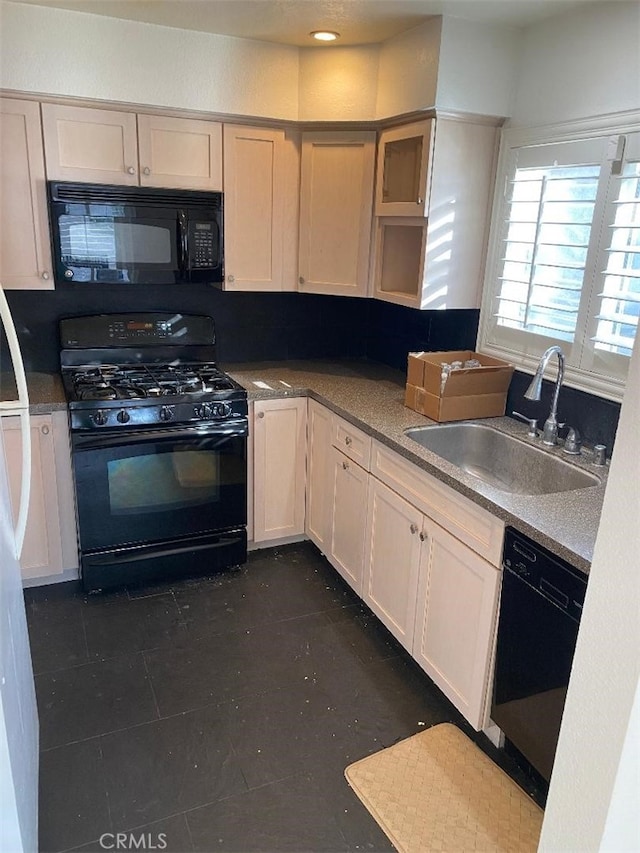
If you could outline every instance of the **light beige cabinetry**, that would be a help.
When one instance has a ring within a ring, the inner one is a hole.
[[[253,427],[253,536],[255,543],[303,534],[305,527],[306,406],[306,397],[255,401]]]
[[[372,477],[370,486],[367,519],[367,540],[363,594],[364,600],[383,623],[408,651],[412,653],[418,578],[423,517],[420,512],[379,481]]]
[[[307,416],[307,455],[305,532],[312,542],[328,557],[330,552],[331,515],[331,443],[333,423],[333,416],[330,410],[313,400],[309,400]]]
[[[261,128],[224,124],[225,245],[225,290],[275,291],[296,289],[299,176],[299,153],[298,134],[278,129]]]
[[[215,122],[125,112],[45,103],[42,112],[47,178],[57,180],[211,190],[222,190],[222,124]]]
[[[479,730],[487,724],[489,679],[495,634],[500,577],[499,563],[504,525],[491,515],[433,479],[385,447],[373,442],[371,473],[382,476],[388,485],[372,476],[370,486],[363,596],[365,601],[472,725]],[[446,531],[436,520],[448,526]]]
[[[32,101],[0,99],[0,280],[4,289],[54,289],[52,270],[48,225],[44,158],[39,104]]]
[[[30,498],[25,539],[21,559],[22,576],[25,581],[60,575],[67,569],[78,569],[78,559],[74,495],[66,411],[47,415],[36,415],[31,418],[32,470]],[[13,515],[16,521],[19,506],[21,483],[21,471],[18,464],[22,457],[20,421],[18,417],[8,417],[1,420]]]
[[[369,475],[367,471],[339,450],[332,446],[331,451],[331,540],[329,560],[341,575],[358,594],[362,595],[367,498],[369,482]]]
[[[366,296],[368,288],[374,168],[375,164],[375,132],[319,132],[302,134],[299,252],[299,291],[350,296]]]
[[[432,156],[433,151],[432,138],[435,120],[430,119],[382,131],[379,136],[375,209],[376,216],[423,216],[427,208],[430,185]]]
[[[426,160],[423,146],[419,170],[417,152],[412,162],[408,150],[386,155],[381,135],[376,208],[375,243],[374,297],[419,309],[455,309],[480,307],[485,244],[493,179],[498,129],[491,124],[439,117],[427,123],[432,131],[423,137],[423,145],[430,143],[430,152]],[[408,197],[410,182],[407,175],[422,174],[415,202],[383,200]],[[396,180],[383,177],[397,161],[399,176]],[[407,140],[400,139],[388,144],[405,145]],[[408,138],[412,143],[420,138],[414,134]],[[405,160],[416,164],[414,168],[406,164]]]
[[[426,536],[422,546],[412,655],[437,685],[477,730],[486,724],[486,697],[489,683],[500,580],[500,572],[438,525],[426,520]]]

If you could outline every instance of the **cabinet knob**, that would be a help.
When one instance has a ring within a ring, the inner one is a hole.
[[[147,176],[151,174],[151,171],[149,167],[144,167],[143,172],[144,175]]]
[[[349,463],[345,461],[342,462],[342,467],[345,471],[349,469]]]
[[[300,285],[304,285],[305,283],[305,278],[301,276],[299,278],[299,283]]]
[[[50,277],[50,275],[48,271],[43,271],[41,275],[41,278],[45,280],[48,280]]]
[[[419,206],[420,205],[423,203],[423,199],[420,197],[418,197],[416,202]]]
[[[352,444],[352,438],[349,436],[348,435],[345,439],[345,443],[348,447],[349,446]]]
[[[419,537],[422,542],[424,542],[426,539],[427,538],[425,533],[422,531],[421,530]]]
[[[50,431],[50,430],[49,426],[45,424],[41,428],[41,433],[44,435],[48,435]]]
[[[415,523],[411,523],[410,527],[410,531],[412,535],[415,535],[418,531],[418,527]]]
[[[127,169],[128,174],[132,175],[135,174],[135,169],[133,166],[129,166]]]
[[[232,283],[235,281],[235,277],[232,275],[228,275],[227,277],[227,281],[230,283]]]
[[[257,413],[257,417],[261,419],[264,418],[265,414],[263,411],[261,411]]]

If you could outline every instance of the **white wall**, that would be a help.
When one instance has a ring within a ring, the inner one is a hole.
[[[519,78],[512,123],[531,125],[551,123],[639,108],[640,104],[640,3],[609,0],[598,4],[583,6],[572,12],[547,19],[524,30],[520,63]]]
[[[441,18],[435,16],[424,24],[381,44],[378,69],[376,117],[382,118],[413,111],[435,107],[438,76],[438,67],[440,46]]]
[[[622,839],[635,836],[640,842],[638,766],[629,774],[629,757],[625,750],[638,745],[628,728],[640,677],[640,457],[638,451],[638,425],[640,421],[640,343],[637,341],[631,362],[587,591],[541,838],[540,851],[594,851],[599,849],[617,851],[640,849],[640,844],[630,848],[623,846]],[[615,781],[620,772],[630,781],[633,808],[628,812],[624,806],[625,791]]]
[[[523,31],[514,27],[493,23],[487,23],[446,16],[442,19],[442,28],[436,100],[437,107],[441,109],[501,116],[510,116],[515,97],[518,64]]]
[[[57,9],[3,2],[0,6],[0,86],[21,91],[119,101],[168,107],[296,120],[298,116],[298,48],[164,27]]]
[[[353,47],[330,46],[304,48],[300,50],[299,107],[299,119],[314,121],[348,120],[352,121],[373,120],[376,114],[376,104],[379,50],[379,45],[368,45]]]

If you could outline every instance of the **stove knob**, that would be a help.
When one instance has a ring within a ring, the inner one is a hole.
[[[207,419],[211,417],[213,412],[212,407],[210,403],[202,403],[194,408],[195,416],[201,419]]]
[[[92,419],[95,425],[100,426],[107,424],[108,417],[106,412],[102,410],[98,410],[92,417]]]
[[[169,421],[173,419],[174,413],[172,408],[168,406],[161,406],[159,413],[160,420],[165,421]]]
[[[130,413],[125,409],[123,409],[118,412],[117,417],[118,422],[122,424],[129,422],[130,418]]]
[[[231,408],[228,403],[219,403],[214,406],[214,413],[216,417],[223,418],[228,416],[231,412]]]

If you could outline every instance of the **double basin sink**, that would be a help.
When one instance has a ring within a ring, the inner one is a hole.
[[[557,456],[488,425],[464,422],[411,428],[404,431],[407,437],[461,469],[498,490],[512,494],[525,495],[542,495],[576,490],[600,485],[598,477],[565,461]]]

